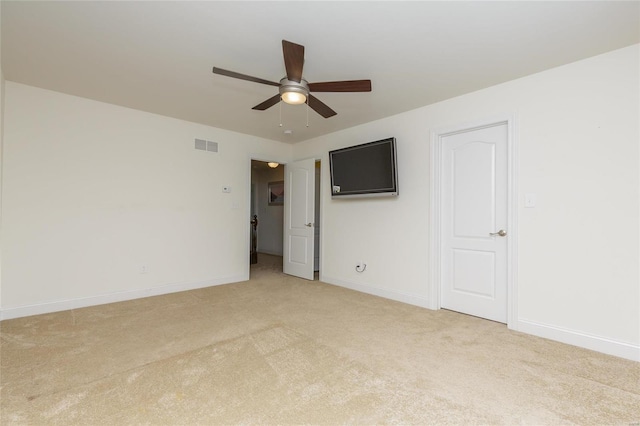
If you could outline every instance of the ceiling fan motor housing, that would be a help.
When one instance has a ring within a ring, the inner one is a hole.
[[[309,95],[309,89],[308,82],[302,78],[300,82],[290,80],[285,77],[280,80],[280,84],[279,91],[281,98],[286,93],[298,93],[304,96],[304,99],[299,103],[304,103]]]

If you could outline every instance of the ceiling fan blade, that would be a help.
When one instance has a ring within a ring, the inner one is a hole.
[[[267,109],[278,103],[280,100],[280,94],[278,94],[257,105],[252,108],[252,109],[256,110],[260,110],[262,111]]]
[[[309,106],[319,114],[325,118],[331,117],[338,114],[325,104],[312,95],[309,94],[308,101]]]
[[[304,46],[300,45],[284,40],[282,40],[283,52],[284,59],[287,77],[288,80],[299,82],[301,81],[304,61]]]
[[[310,91],[315,92],[371,92],[371,80],[352,80],[350,81],[338,81],[330,82],[310,83],[308,84]]]
[[[273,82],[255,77],[250,76],[242,74],[235,72],[213,67],[213,73],[230,77],[249,81],[269,85],[279,87],[280,85],[279,83]]]

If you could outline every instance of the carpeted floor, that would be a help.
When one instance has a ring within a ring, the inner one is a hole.
[[[259,264],[252,267],[251,281],[45,315],[3,321],[0,325],[1,346],[0,351],[0,425],[25,424],[104,425],[155,424],[436,424],[631,425],[640,423],[640,364],[507,330],[504,325],[444,310],[432,311],[282,274],[278,258],[261,255]]]

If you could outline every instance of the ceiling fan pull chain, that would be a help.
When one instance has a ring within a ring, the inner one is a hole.
[[[306,117],[306,126],[308,129],[309,125],[309,96],[307,96],[307,100]]]
[[[282,102],[279,102],[279,116],[280,114],[279,123],[279,127],[281,127],[283,126],[282,121]]]

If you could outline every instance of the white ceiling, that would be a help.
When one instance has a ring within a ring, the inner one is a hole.
[[[253,135],[293,143],[405,111],[581,59],[640,42],[640,2],[589,1],[547,2],[542,1],[462,2],[306,2],[239,2],[177,2],[2,1],[2,69],[8,80]],[[372,93],[320,93],[314,94],[339,114],[327,120],[310,110],[308,129],[306,125],[306,106],[283,105],[281,128],[279,104],[263,112],[250,108],[276,94],[278,88],[212,74],[213,66],[273,81],[285,76],[281,44],[282,38],[306,46],[303,77],[310,82],[359,79],[372,79]]]

